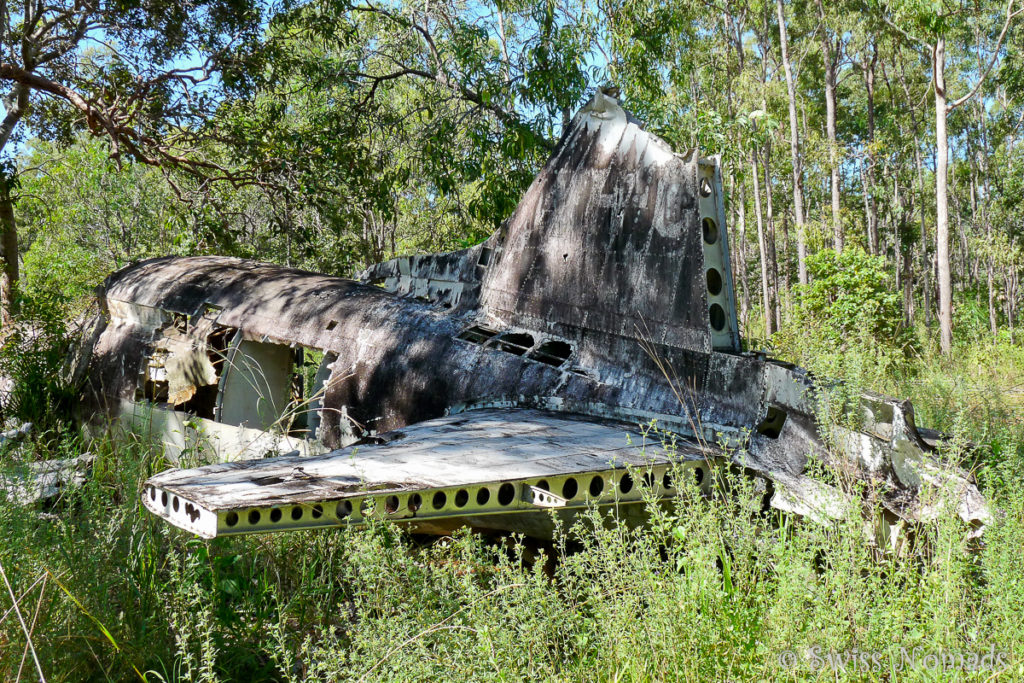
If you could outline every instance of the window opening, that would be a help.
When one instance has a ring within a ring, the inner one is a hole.
[[[468,342],[479,344],[483,344],[498,334],[497,331],[481,326],[473,326],[459,334],[457,338]]]
[[[242,339],[229,356],[228,366],[222,387],[220,421],[231,425],[266,430],[283,423],[287,428],[286,409],[292,402],[295,368],[295,351],[288,346]]]
[[[534,346],[534,339],[532,335],[524,333],[507,333],[500,336],[496,341],[492,342],[494,347],[506,352],[519,356],[524,355],[528,350]]]
[[[292,375],[290,401],[284,413],[284,423],[290,436],[295,436],[314,439],[316,430],[319,426],[319,411],[322,406],[327,377],[330,372],[330,367],[337,356],[318,349],[297,348],[294,353],[295,369]]]
[[[565,342],[556,340],[548,340],[539,345],[534,351],[530,353],[529,358],[549,365],[555,367],[559,367],[564,364],[572,353],[572,349],[571,345]]]
[[[163,331],[162,336],[155,341],[143,371],[137,398],[151,401],[207,419],[214,419],[220,378],[223,371],[228,347],[235,329],[215,324],[216,311],[192,325],[192,334],[186,334],[181,329],[186,318],[177,315]]]
[[[780,436],[784,424],[787,417],[787,413],[779,407],[773,405],[768,408],[765,418],[758,424],[757,431],[769,438],[776,439]]]

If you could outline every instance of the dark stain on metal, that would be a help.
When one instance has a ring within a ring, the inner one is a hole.
[[[347,449],[325,457],[360,458],[349,446],[361,440],[376,450],[429,442],[474,427],[474,412],[486,409],[538,410],[613,422],[623,428],[652,420],[702,454],[711,446],[753,475],[773,481],[766,490],[773,506],[810,516],[828,516],[829,498],[805,473],[809,455],[840,466],[890,491],[891,508],[906,519],[921,515],[905,498],[926,480],[960,487],[958,510],[964,520],[980,524],[989,515],[968,473],[929,465],[930,445],[917,433],[910,404],[878,396],[866,401],[867,427],[844,435],[838,448],[825,449],[814,414],[812,381],[801,369],[739,350],[718,160],[676,153],[600,92],[574,119],[551,157],[502,228],[480,245],[452,253],[399,258],[370,267],[354,281],[268,264],[223,257],[157,258],[112,273],[99,292],[106,322],[92,344],[85,393],[95,415],[122,416],[144,404],[162,420],[187,426],[189,414],[209,419],[211,404],[221,416],[226,382],[239,381],[239,353],[246,341],[324,352],[318,391],[302,409],[317,416],[304,449]],[[193,364],[169,363],[150,374],[168,378],[192,403],[139,393],[156,353],[172,339]],[[510,507],[518,491],[503,473],[508,464],[494,466],[493,490],[422,494],[440,509],[449,498]],[[307,478],[260,475],[261,462],[256,460],[251,483],[280,491],[268,505],[312,501]],[[423,491],[441,484],[411,478],[407,481],[331,481],[335,497],[366,490]],[[247,441],[243,449],[217,419],[202,423],[229,445],[216,457],[259,457]],[[296,370],[266,363],[242,377],[257,391]],[[515,453],[515,429],[500,433],[484,452]],[[407,435],[405,428],[441,418],[436,427]],[[318,524],[350,514],[331,507]],[[608,493],[603,480],[593,480],[588,490]],[[233,521],[261,517],[236,509]],[[298,446],[285,439],[273,447],[291,451]]]

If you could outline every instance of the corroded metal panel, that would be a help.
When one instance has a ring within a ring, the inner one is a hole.
[[[199,442],[173,425],[201,424],[217,436],[217,459],[254,456],[264,443],[305,453],[362,445],[305,461],[271,460],[161,475],[150,482],[148,508],[201,535],[322,526],[364,518],[344,500],[395,508],[390,515],[438,532],[459,523],[542,533],[536,505],[566,515],[579,500],[560,489],[538,494],[539,479],[571,489],[584,471],[604,485],[619,487],[623,475],[607,454],[629,463],[629,450],[602,449],[612,435],[643,434],[628,425],[654,424],[707,461],[722,456],[765,482],[766,498],[777,508],[820,519],[841,515],[851,495],[807,477],[813,458],[875,488],[885,506],[903,520],[925,520],[933,511],[916,495],[922,487],[942,484],[964,521],[981,525],[989,515],[968,473],[937,465],[914,423],[910,405],[882,397],[864,397],[865,428],[826,441],[815,413],[814,381],[800,368],[740,352],[718,159],[676,153],[601,92],[577,116],[512,215],[493,236],[474,248],[443,254],[404,257],[368,268],[359,282],[222,256],[151,259],[110,275],[99,297],[109,320],[91,347],[87,399],[100,412],[125,413],[125,406],[151,406],[173,451]],[[266,436],[250,449],[242,418],[260,404],[281,415],[259,415]],[[479,434],[496,409],[512,410],[493,431]],[[243,520],[229,493],[250,500]],[[240,401],[231,389],[249,385],[254,393]],[[445,501],[437,507],[424,505],[427,490]],[[308,405],[316,419],[290,419]],[[529,439],[550,429],[542,448]],[[304,360],[323,356],[319,367]]]

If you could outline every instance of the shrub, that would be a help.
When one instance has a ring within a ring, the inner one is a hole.
[[[900,294],[891,290],[891,279],[886,272],[883,259],[868,254],[858,247],[849,247],[840,253],[825,248],[806,260],[811,283],[794,287],[795,300],[791,318],[785,328],[773,337],[773,344],[782,355],[823,374],[840,377],[853,374],[870,382],[903,367],[917,348],[913,334],[903,323]],[[850,367],[851,360],[864,367]]]
[[[22,298],[19,312],[14,321],[0,331],[0,375],[5,385],[0,391],[0,400],[4,421],[32,422],[38,431],[69,426],[74,393],[62,368],[68,352],[70,337],[69,324],[64,320],[67,313],[67,301],[57,294],[39,294],[35,296]]]

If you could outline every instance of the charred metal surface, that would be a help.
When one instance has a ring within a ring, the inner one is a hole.
[[[740,351],[718,160],[677,154],[601,92],[577,116],[512,215],[492,237],[476,247],[446,254],[399,258],[371,267],[355,281],[224,257],[152,259],[110,275],[100,295],[107,321],[93,346],[86,393],[93,408],[134,429],[148,429],[178,453],[195,449],[215,461],[288,453],[305,456],[362,442],[364,451],[337,451],[315,461],[335,463],[367,451],[394,466],[358,483],[406,497],[447,485],[422,470],[428,451],[408,451],[409,444],[444,443],[496,409],[511,410],[503,433],[488,436],[490,458],[476,458],[474,486],[513,484],[517,492],[533,491],[505,455],[515,460],[514,434],[538,415],[581,415],[615,422],[614,433],[651,421],[690,444],[719,447],[736,464],[769,481],[773,506],[819,519],[837,516],[850,496],[807,475],[810,460],[817,460],[879,486],[892,513],[910,521],[929,517],[915,492],[932,483],[953,494],[961,519],[980,524],[989,514],[968,475],[935,462],[915,427],[910,405],[882,397],[865,397],[865,428],[839,434],[827,448],[815,416],[811,381],[801,369]],[[290,528],[279,522],[228,527],[215,485],[226,471],[250,481],[252,500],[262,500],[279,467],[300,468],[289,459],[162,475],[151,481],[151,492],[166,492],[212,526],[184,525],[203,534]],[[315,526],[327,524],[324,506],[344,498],[339,490],[323,491],[301,477],[259,505],[321,505]],[[435,530],[460,520],[508,527],[536,516],[531,507],[492,510],[435,515],[427,523]],[[552,463],[566,467],[567,439],[550,442]],[[557,507],[570,498],[549,490],[529,501]],[[182,518],[152,497],[146,504],[178,525]],[[460,480],[455,468],[444,475],[453,487]]]

